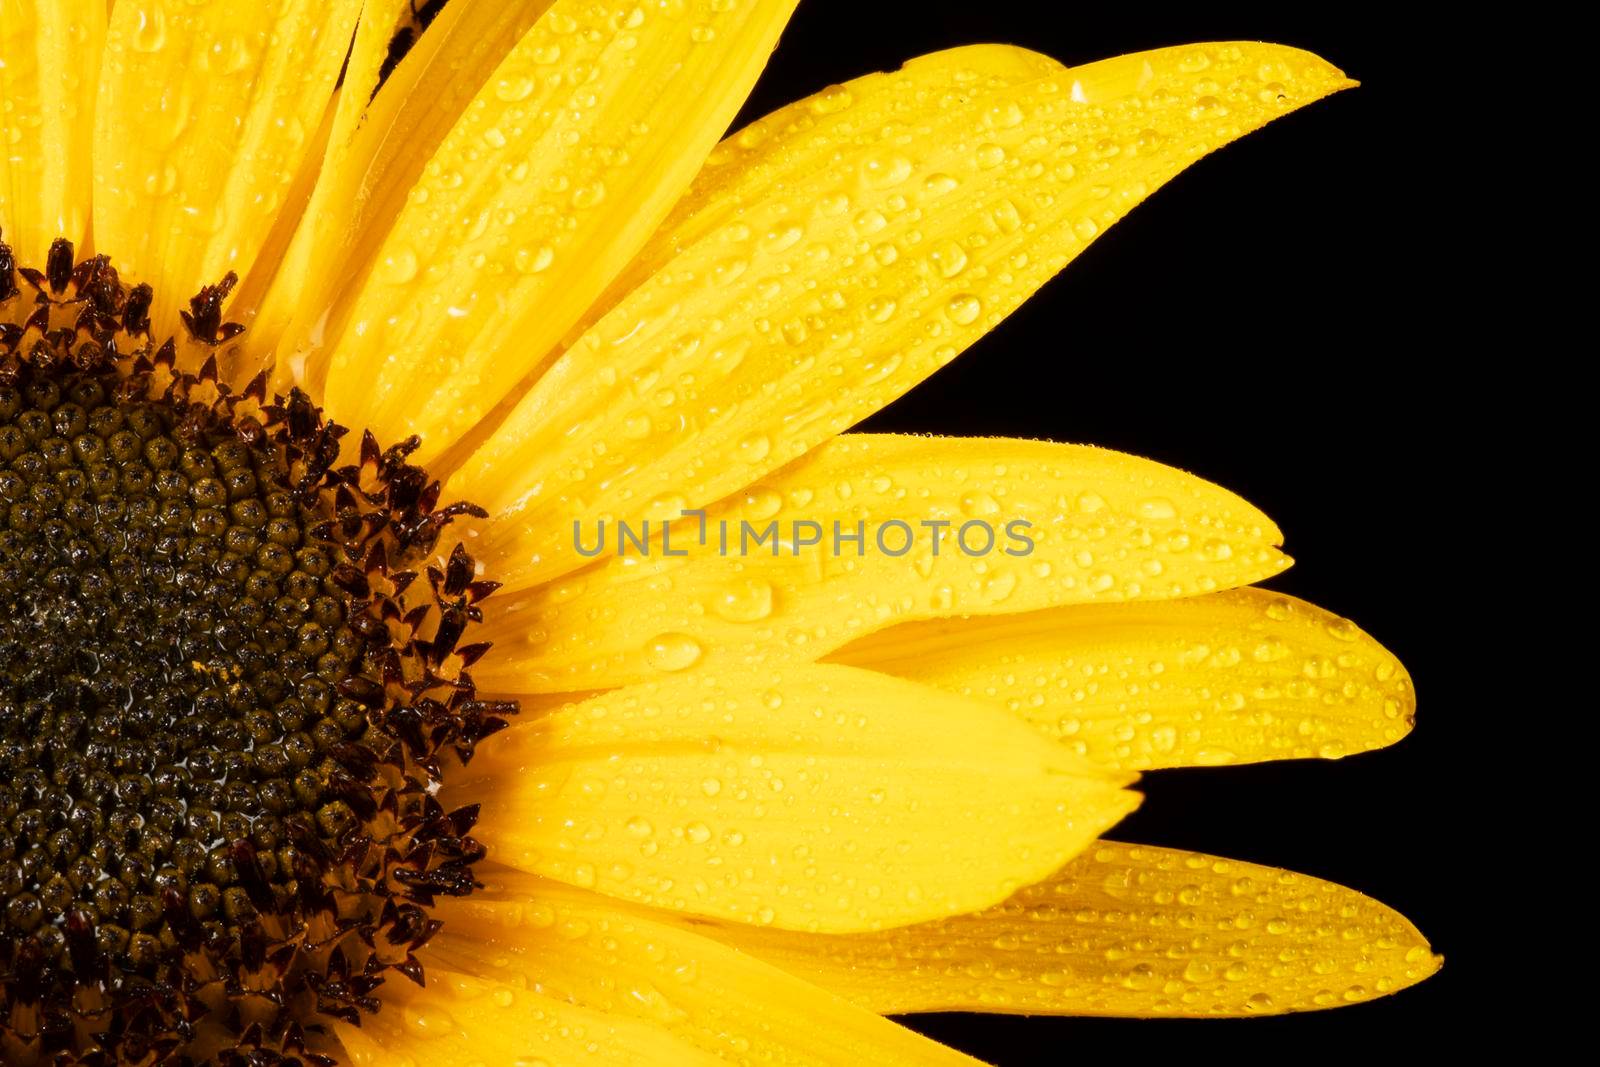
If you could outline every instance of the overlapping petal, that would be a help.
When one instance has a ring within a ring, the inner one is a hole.
[[[324,396],[335,417],[391,440],[421,434],[420,460],[434,460],[529,373],[659,226],[742,103],[792,11],[794,0],[692,0],[663,7],[557,0],[492,74],[438,147],[348,302],[336,311],[326,343],[333,353]]]
[[[1045,734],[1105,767],[1128,770],[1319,757],[1336,758],[1393,744],[1411,731],[1416,700],[1408,673],[1392,655],[1351,622],[1295,598],[1254,587],[1172,602],[1073,606],[1017,615],[932,621],[891,628],[839,650],[831,659],[904,677],[966,696],[1001,704]]]
[[[714,1065],[717,1059],[677,1039],[661,1027],[575,1005],[528,988],[479,979],[438,967],[429,967],[427,990],[418,989],[400,979],[383,986],[384,1009],[363,1019],[359,1028],[342,1021],[332,1024],[348,1055],[350,1067],[481,1067],[485,1065],[555,1064],[636,1067],[641,1064]]]
[[[685,216],[662,231],[643,261],[661,265],[570,346],[450,480],[450,493],[474,500],[497,515],[483,536],[496,551],[497,571],[520,585],[572,570],[583,562],[565,543],[572,518],[661,517],[718,500],[790,461],[905,392],[994,325],[1125,213],[1193,160],[1278,116],[1351,83],[1308,52],[1245,42],[1158,50],[1068,70],[1025,52],[993,46],[928,55],[895,74],[874,75],[825,92],[727,141],[698,180]],[[1051,358],[1108,358],[1071,353],[1069,337]]]
[[[545,586],[496,598],[484,634],[496,648],[474,675],[487,688],[522,693],[607,688],[699,665],[710,667],[809,661],[896,622],[925,618],[1029,611],[1047,606],[1190,596],[1264,579],[1286,566],[1277,529],[1265,515],[1228,491],[1174,468],[1109,450],[1032,441],[845,434],[706,513],[679,525],[645,557],[616,527],[587,522],[565,532],[591,552],[603,533],[605,561]]]
[[[482,804],[477,833],[500,863],[629,900],[675,911],[793,929],[837,932],[881,928],[984,907],[1056,869],[1136,805],[1137,795],[1120,789],[1129,776],[1113,777],[1063,750],[999,709],[853,667],[809,665],[775,671],[701,672],[617,691],[510,728],[485,741],[470,764],[451,775],[444,799],[449,805]]]
[[[1401,915],[1373,899],[1329,882],[1269,867],[1169,849],[1102,842],[1052,877],[983,912],[889,931],[843,936],[810,936],[724,924],[703,928],[707,933],[879,1012],[964,1011],[1117,1016],[1242,1016],[1318,1009],[1365,1001],[1423,981],[1441,964],[1421,934]]]
[[[248,274],[277,223],[307,159],[318,159],[318,138],[361,6],[361,0],[276,0],[248,4],[176,5],[148,0],[121,0],[111,11],[95,117],[93,160],[95,245],[113,255],[124,277],[152,284],[159,298],[154,319],[159,337],[178,331],[178,311],[201,285],[216,283],[228,272]]]
[[[61,236],[80,245],[87,233],[92,189],[91,163],[97,74],[106,31],[107,6],[100,0],[0,0],[0,235],[24,263],[42,269],[51,242]]]
[[[435,913],[446,924],[424,952],[430,970],[436,963],[484,979],[530,988],[607,1013],[653,1023],[689,1044],[731,1063],[849,1067],[867,1063],[889,1065],[975,1063],[970,1059],[659,914],[519,872],[479,871],[487,886],[466,899],[441,901]]]
[[[329,179],[355,135],[380,84],[382,69],[396,30],[412,9],[411,0],[363,0],[349,51],[336,89],[334,105],[328,108],[303,170],[261,252],[256,268],[244,278],[229,302],[229,319],[249,325],[251,339],[245,348],[226,351],[233,380],[245,379],[272,363],[275,340],[283,323],[261,313],[270,293],[277,297],[271,311],[288,314],[291,300],[307,302],[314,285],[343,262],[337,256],[311,260],[306,232],[313,227],[322,234],[338,228],[329,216],[328,201],[336,184]]]
[[[250,318],[253,346],[279,357],[276,385],[281,391],[298,382],[320,392],[330,355],[324,342],[330,313],[363,278],[429,161],[471,101],[553,0],[451,0],[378,89],[396,23],[413,8],[411,0],[370,0],[363,9],[318,184],[267,293]]]
[[[1361,752],[1403,737],[1415,705],[1404,668],[1350,623],[1294,599],[1238,587],[1286,566],[1272,522],[1220,488],[1145,460],[1069,445],[836,435],[951,360],[1140,201],[1197,157],[1349,82],[1313,55],[1241,42],[1162,49],[1070,70],[1019,48],[961,48],[822,92],[739,132],[690,180],[763,66],[793,0],[689,0],[651,7],[572,0],[457,0],[374,96],[402,0],[282,0],[212,6],[140,0],[0,0],[0,230],[35,265],[54,236],[93,242],[158,292],[157,331],[174,332],[180,299],[231,270],[247,276],[237,302],[281,376],[324,392],[336,416],[393,440],[422,433],[421,458],[454,475],[449,491],[492,506],[477,549],[514,593],[497,599],[479,685],[527,695],[627,687],[535,715],[485,742],[442,799],[483,806],[477,831],[513,870],[484,867],[485,891],[439,904],[425,991],[391,980],[377,1017],[334,1027],[353,1064],[970,1062],[872,1013],[953,1009],[1062,1014],[1202,1016],[1266,1014],[1355,1003],[1424,980],[1440,963],[1407,920],[1358,892],[1268,867],[1095,839],[1135,805],[1132,769]],[[699,506],[711,525],[779,529],[771,553],[679,538],[683,556],[587,563],[570,523],[673,518]],[[973,519],[989,532],[981,554],[956,532]],[[878,537],[889,522],[910,534],[902,553]]]

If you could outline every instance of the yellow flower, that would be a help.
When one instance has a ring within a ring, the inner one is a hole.
[[[930,1010],[1153,1016],[1272,1014],[1362,1001],[1422,981],[1439,963],[1405,919],[1354,891],[1270,868],[1098,839],[1139,802],[1129,787],[1144,769],[1361,753],[1405,736],[1415,706],[1405,669],[1348,621],[1253,585],[1288,566],[1273,522],[1230,492],[1158,463],[1083,446],[845,432],[958,355],[1162,183],[1205,153],[1352,82],[1317,56],[1273,44],[1213,42],[1068,67],[1014,46],[959,47],[819,92],[719,141],[776,43],[794,0],[459,0],[416,13],[410,0],[283,0],[236,4],[123,0],[0,0],[0,503],[0,589],[17,605],[0,632],[0,1053],[9,1065],[109,1051],[131,1064],[193,1059],[390,1064],[955,1062],[962,1057],[880,1016]]]

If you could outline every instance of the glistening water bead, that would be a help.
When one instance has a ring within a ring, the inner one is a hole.
[[[463,758],[515,708],[478,701],[466,669],[487,647],[462,642],[492,588],[458,545],[443,565],[428,566],[445,525],[468,506],[437,508],[438,485],[405,460],[415,442],[384,451],[367,435],[355,464],[337,466],[342,434],[300,393],[265,403],[261,378],[238,394],[217,380],[214,359],[196,374],[178,371],[177,345],[148,337],[149,290],[128,290],[104,256],[75,265],[70,244],[58,242],[43,273],[16,268],[0,243],[0,1039],[4,1063],[315,1063],[318,1019],[377,1010],[373,992],[391,970],[420,981],[415,949],[438,929],[426,910],[438,893],[468,893],[483,849],[469,835],[475,811],[444,812],[431,795],[449,759]],[[239,335],[218,313],[229,283],[202,291],[184,317],[191,348],[204,351]]]

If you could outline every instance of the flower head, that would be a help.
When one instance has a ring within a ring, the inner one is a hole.
[[[1133,1015],[1263,1014],[1356,1002],[1425,979],[1438,962],[1405,919],[1357,893],[1269,868],[1100,840],[1136,803],[1135,774],[1160,767],[1358,753],[1404,737],[1414,704],[1404,668],[1352,624],[1253,585],[1288,566],[1272,521],[1228,491],[1157,463],[1079,445],[846,433],[961,352],[1161,184],[1204,153],[1351,82],[1316,56],[1280,46],[1232,42],[1157,50],[1070,69],[1017,47],[960,47],[822,91],[720,141],[793,8],[788,0],[676,0],[652,4],[279,0],[261,4],[0,0],[0,593],[0,1054],[6,1063],[271,1064],[959,1060],[879,1013],[943,1009]]]

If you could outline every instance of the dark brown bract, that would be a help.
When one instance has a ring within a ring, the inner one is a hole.
[[[266,403],[264,376],[237,392],[218,380],[215,357],[187,373],[171,339],[157,347],[149,336],[150,290],[124,286],[104,256],[74,264],[71,246],[59,241],[42,273],[18,268],[0,243],[0,770],[0,1060],[99,1064],[314,1063],[319,1018],[359,1019],[391,972],[421,981],[415,950],[438,929],[427,911],[436,894],[468,894],[483,847],[470,837],[475,810],[444,811],[432,796],[450,760],[463,760],[516,706],[478,700],[468,670],[488,647],[464,640],[495,583],[481,581],[462,546],[430,566],[449,521],[476,508],[438,505],[439,485],[407,460],[416,440],[383,450],[369,434],[341,465],[342,430],[298,390]],[[199,293],[185,318],[191,350],[228,343],[241,332],[219,316],[228,281]]]

